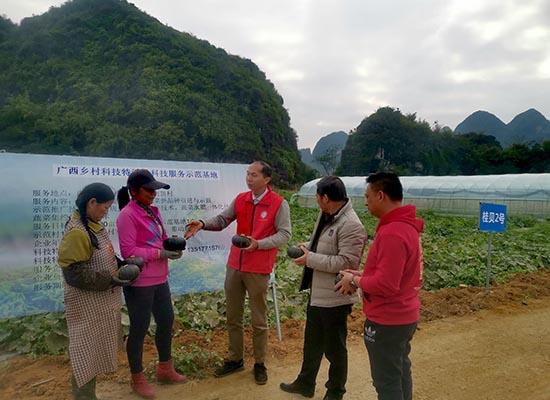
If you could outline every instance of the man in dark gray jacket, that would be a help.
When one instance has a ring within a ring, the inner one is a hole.
[[[352,304],[358,300],[357,294],[344,295],[334,291],[334,283],[336,275],[343,267],[358,270],[366,238],[364,227],[352,207],[351,201],[347,197],[345,186],[339,177],[328,176],[321,179],[317,184],[317,202],[321,211],[317,219],[310,241],[301,247],[304,252],[302,257],[295,259],[295,263],[305,267],[300,290],[310,289],[304,341],[304,352],[301,370],[295,381],[289,384],[281,383],[280,387],[283,391],[300,394],[306,397],[314,397],[316,378],[323,355],[330,361],[329,378],[325,385],[327,390],[324,400],[341,400],[344,394],[347,377],[347,318],[351,311]]]

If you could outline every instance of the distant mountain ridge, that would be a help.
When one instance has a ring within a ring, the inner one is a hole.
[[[303,162],[308,165],[310,165],[313,161],[312,153],[310,148],[300,148],[299,151],[301,158],[302,162]]]
[[[334,157],[334,160],[331,162],[337,165],[340,161],[342,151],[348,139],[347,133],[343,131],[335,131],[319,139],[312,152],[309,148],[299,149],[302,162],[315,169],[322,174],[326,174],[327,172],[325,167],[319,161],[320,158]]]
[[[334,146],[340,150],[344,148],[348,138],[348,135],[343,131],[336,131],[338,132],[333,132],[321,138],[316,144],[312,152],[312,156],[314,159],[324,155],[327,150]],[[337,158],[340,160],[340,157]]]
[[[478,110],[470,115],[455,128],[455,132],[460,134],[475,132],[494,136],[500,143],[504,147],[508,146],[515,143],[526,143],[535,142],[539,143],[545,140],[550,140],[550,123],[545,116],[535,109],[532,108],[517,115],[507,124],[490,112]]]

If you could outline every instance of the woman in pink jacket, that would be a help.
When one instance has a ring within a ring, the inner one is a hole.
[[[186,377],[177,373],[174,368],[171,356],[172,327],[174,319],[170,289],[168,283],[168,259],[179,259],[182,255],[182,251],[171,251],[163,249],[163,241],[167,236],[158,208],[152,205],[158,189],[169,189],[169,185],[156,180],[147,169],[137,169],[132,172],[127,181],[127,186],[120,189],[117,196],[120,212],[116,222],[121,253],[123,257],[134,256],[142,257],[145,262],[139,277],[132,284],[123,288],[130,321],[130,329],[126,349],[132,377],[131,384],[133,391],[144,398],[153,398],[155,394],[154,389],[146,380],[143,371],[142,359],[144,339],[150,324],[151,313],[154,317],[156,322],[155,342],[159,356],[159,362],[157,368],[157,381],[165,383],[185,382]]]

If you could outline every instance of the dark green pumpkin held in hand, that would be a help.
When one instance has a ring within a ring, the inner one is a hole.
[[[132,281],[136,279],[139,275],[140,273],[140,269],[137,265],[131,264],[127,264],[119,269],[118,274],[118,278],[123,281]]]
[[[249,247],[251,243],[250,239],[245,236],[238,235],[234,235],[232,238],[232,244],[237,247],[240,248],[244,248]]]
[[[296,246],[289,246],[287,250],[287,255],[291,258],[295,259],[300,257],[304,255],[304,252],[300,247]]]
[[[168,238],[163,241],[163,247],[165,250],[174,251],[181,251],[185,250],[186,246],[186,240],[181,237],[173,236],[169,238]]]

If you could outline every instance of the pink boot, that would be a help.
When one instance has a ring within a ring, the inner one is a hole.
[[[131,381],[132,379],[131,386],[133,391],[138,395],[142,397],[147,399],[151,399],[155,397],[155,393],[154,389],[147,381],[143,372],[132,374]]]
[[[157,368],[157,381],[163,383],[183,383],[187,381],[187,377],[176,372],[174,368],[172,359],[164,362],[159,362]]]

